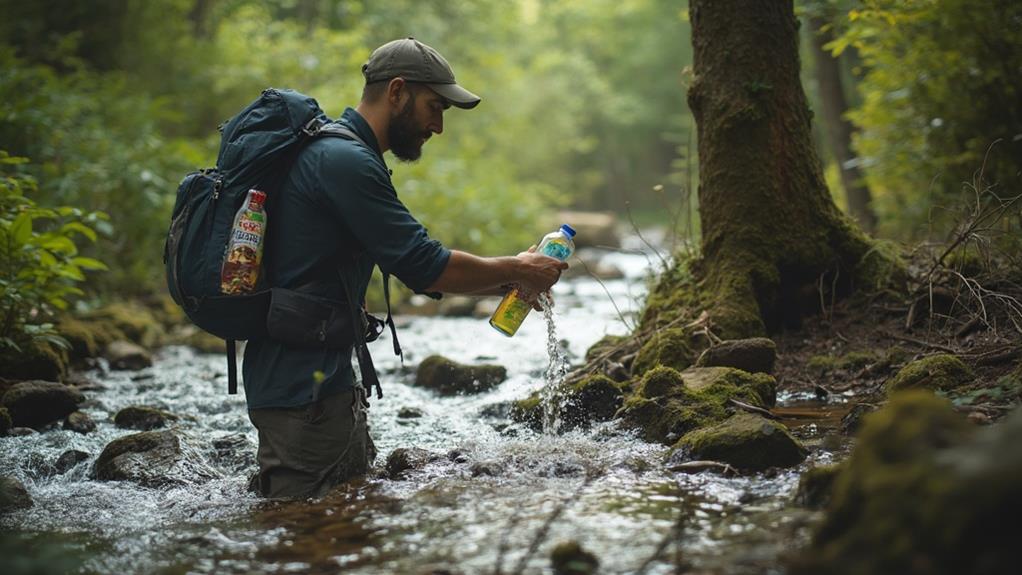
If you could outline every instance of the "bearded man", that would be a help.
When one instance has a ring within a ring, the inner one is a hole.
[[[265,239],[266,273],[276,287],[303,289],[323,298],[336,298],[348,285],[362,303],[374,266],[396,277],[415,292],[439,298],[443,292],[501,296],[510,284],[520,284],[537,294],[549,289],[568,265],[553,258],[529,252],[507,257],[481,257],[444,247],[439,241],[432,239],[399,199],[382,154],[389,150],[401,161],[418,160],[425,142],[443,132],[443,115],[451,106],[471,110],[481,99],[457,84],[450,65],[437,51],[413,38],[395,40],[376,49],[362,69],[366,84],[358,107],[346,109],[338,122],[358,139],[317,138],[299,153],[273,208],[273,233]],[[250,419],[259,433],[258,470],[250,487],[267,498],[319,497],[339,483],[366,474],[376,454],[368,431],[366,390],[355,381],[351,347],[342,350],[292,347],[272,339],[249,340],[245,350],[243,374]]]

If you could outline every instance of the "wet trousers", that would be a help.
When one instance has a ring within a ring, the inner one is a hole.
[[[367,416],[367,403],[364,390],[360,385],[306,405],[293,408],[263,408],[249,410],[249,418],[258,431],[259,445],[257,454],[258,472],[251,480],[250,488],[265,498],[298,498],[321,497],[337,484],[366,475],[376,455],[375,447],[368,433]]]

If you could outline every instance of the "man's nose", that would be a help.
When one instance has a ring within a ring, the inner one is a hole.
[[[439,115],[434,117],[432,121],[429,126],[430,131],[436,134],[442,134],[443,130],[443,118],[442,113]]]

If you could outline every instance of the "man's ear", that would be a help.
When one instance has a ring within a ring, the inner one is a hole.
[[[403,100],[406,96],[407,91],[405,82],[403,78],[397,77],[389,81],[386,92],[387,100],[392,106],[399,107],[403,104]]]

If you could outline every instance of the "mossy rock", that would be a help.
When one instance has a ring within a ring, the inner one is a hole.
[[[120,428],[131,429],[146,431],[164,427],[171,422],[176,421],[180,418],[172,413],[156,408],[148,406],[129,406],[118,411],[114,418],[115,425]]]
[[[0,407],[0,436],[6,436],[9,431],[13,426],[13,422],[9,412],[6,408]]]
[[[842,468],[842,464],[831,464],[812,467],[801,475],[794,499],[796,503],[814,509],[820,509],[826,506],[830,499],[834,482]]]
[[[722,422],[732,413],[731,398],[759,407],[768,408],[774,404],[775,380],[767,374],[752,374],[731,368],[690,368],[682,372],[662,366],[649,371],[635,386],[635,391],[627,398],[618,414],[628,426],[640,429],[646,441],[672,444],[687,433]]]
[[[526,398],[512,402],[508,415],[511,420],[524,425],[534,430],[542,430],[544,417],[541,398],[538,391],[532,393]]]
[[[64,418],[76,410],[78,405],[85,399],[83,395],[78,389],[55,382],[34,380],[20,382],[10,387],[0,399],[0,403],[7,409],[15,427],[29,427],[37,429]]]
[[[1022,500],[1018,487],[1022,482],[1022,413],[1018,410],[1000,423],[978,429],[956,413],[949,402],[925,390],[911,390],[895,395],[883,409],[866,417],[855,448],[834,483],[831,502],[810,546],[788,571],[794,574],[923,573],[937,575],[968,573],[1007,573],[1017,571],[1017,548],[1022,532],[1017,516]]]
[[[60,336],[67,340],[71,347],[68,354],[72,360],[77,361],[88,358],[97,357],[107,342],[99,343],[93,329],[89,323],[65,314],[56,325],[56,329]]]
[[[975,377],[974,372],[955,356],[950,354],[937,354],[917,360],[905,366],[892,378],[884,385],[888,393],[914,388],[923,388],[938,391],[950,391],[972,381]]]
[[[31,497],[22,483],[14,477],[4,475],[0,477],[0,515],[10,512],[31,508],[34,504]]]
[[[507,378],[507,371],[505,367],[498,365],[467,365],[459,363],[439,355],[431,355],[423,360],[418,367],[414,384],[419,387],[431,389],[445,395],[483,392],[497,386]]]
[[[760,337],[725,341],[705,350],[698,358],[696,365],[702,367],[710,367],[715,366],[730,367],[753,373],[772,373],[776,359],[776,345],[771,339]]]
[[[122,437],[108,444],[97,459],[93,472],[94,479],[111,481],[129,481],[150,487],[158,487],[181,484],[181,480],[173,475],[179,462],[183,457],[179,438],[170,430],[142,432]]]
[[[62,381],[67,375],[69,364],[69,359],[66,351],[44,341],[34,341],[30,342],[19,342],[20,351],[6,346],[0,348],[0,361],[3,371],[0,375],[7,379],[16,381],[29,380]]]
[[[640,376],[657,366],[666,366],[680,371],[690,366],[693,361],[693,353],[689,344],[689,336],[685,330],[678,328],[672,328],[657,331],[644,342],[638,352],[632,364],[632,376]]]
[[[599,561],[595,555],[586,550],[576,541],[568,541],[557,544],[551,552],[551,566],[555,575],[592,575],[598,572]]]
[[[111,368],[115,370],[140,370],[152,366],[153,362],[152,357],[148,350],[132,342],[123,340],[119,340],[111,343],[105,348],[104,355],[109,363]]]
[[[599,374],[594,374],[563,385],[554,397],[558,419],[561,423],[563,431],[579,428],[586,428],[597,422],[611,420],[622,405],[626,385]],[[511,419],[537,430],[542,429],[544,412],[541,403],[540,392],[536,391],[526,399],[513,402],[510,414]]]
[[[589,363],[604,355],[630,339],[629,336],[606,335],[589,347],[585,354],[585,362]]]
[[[83,319],[94,326],[94,333],[97,337],[97,343],[104,339],[107,344],[119,339],[126,339],[132,342],[145,347],[152,347],[162,343],[165,333],[162,325],[148,308],[136,303],[120,302],[107,305],[83,315]]]
[[[788,467],[796,465],[805,459],[808,451],[789,432],[785,426],[756,414],[741,412],[711,427],[695,431],[684,436],[675,446],[694,459],[703,459],[723,462],[742,470],[756,471],[774,467]]]

